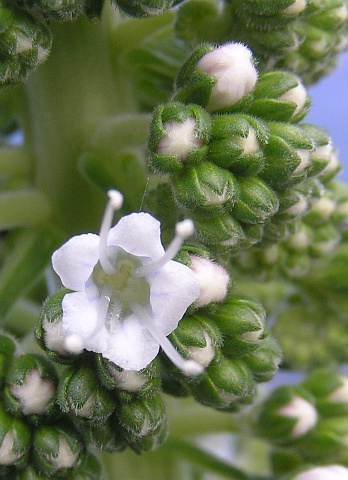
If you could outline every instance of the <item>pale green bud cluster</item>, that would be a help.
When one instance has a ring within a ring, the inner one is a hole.
[[[0,478],[27,479],[66,478],[77,480],[81,478],[95,480],[101,478],[101,467],[96,458],[87,452],[83,438],[69,418],[58,407],[57,401],[58,383],[58,376],[52,364],[43,356],[36,354],[18,354],[16,343],[9,335],[1,334],[0,340],[1,387],[0,410]],[[65,388],[63,383],[60,389]]]
[[[307,376],[300,386],[282,386],[273,391],[270,395],[261,405],[256,414],[255,428],[259,436],[267,440],[272,446],[270,454],[272,469],[275,475],[289,475],[294,471],[303,468],[303,465],[320,464],[326,465],[335,464],[348,465],[348,459],[346,449],[348,423],[346,418],[348,401],[348,379],[342,374],[334,370],[323,369],[314,371]]]
[[[347,48],[347,30],[348,10],[346,0],[337,0],[333,1],[321,0],[313,2],[305,0],[249,1],[225,1],[221,8],[209,2],[202,0],[183,3],[178,11],[176,21],[176,27],[177,35],[189,45],[197,45],[203,42],[212,42],[223,43],[229,41],[241,41],[250,47],[258,59],[260,70],[277,68],[289,70],[301,76],[304,82],[308,84],[315,82],[334,68],[337,55]]]
[[[170,340],[184,357],[195,360],[205,367],[204,373],[196,378],[185,377],[180,371],[168,362],[164,356],[161,359],[164,365],[163,384],[164,391],[171,394],[182,396],[192,395],[199,402],[219,410],[228,411],[237,411],[240,407],[253,401],[257,383],[269,381],[277,370],[281,355],[278,345],[268,333],[265,318],[265,312],[261,304],[253,298],[229,294],[223,302],[216,304],[215,308],[200,309],[184,317],[179,324],[178,328],[169,336]]]
[[[300,222],[317,204],[326,202],[320,198],[325,194],[324,184],[331,180],[340,168],[335,151],[326,133],[317,127],[300,122],[307,112],[309,101],[306,91],[298,77],[285,71],[273,71],[261,74],[256,78],[251,56],[247,48],[239,44],[226,44],[216,49],[209,45],[198,47],[178,73],[173,102],[158,106],[154,111],[149,140],[150,164],[155,171],[167,175],[175,202],[183,213],[195,221],[197,239],[217,252],[226,251],[235,252],[237,257],[241,250],[252,247],[264,249],[289,239],[300,230]],[[313,255],[331,251],[340,237],[333,226],[317,226],[311,248]],[[240,78],[233,72],[234,65],[241,66]],[[219,101],[215,98],[219,91]]]

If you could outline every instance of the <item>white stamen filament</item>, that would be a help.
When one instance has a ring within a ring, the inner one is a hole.
[[[134,277],[143,277],[153,273],[164,266],[167,262],[173,259],[179,251],[186,238],[190,237],[194,232],[194,225],[191,219],[186,219],[177,223],[176,226],[175,236],[162,257],[155,261],[151,263],[137,268],[132,271],[131,274]]]
[[[131,304],[130,306],[134,313],[138,316],[140,320],[161,347],[165,353],[175,366],[181,370],[185,375],[192,376],[196,376],[202,373],[204,369],[199,363],[193,360],[188,360],[184,359],[165,335],[156,325],[148,314],[137,304]]]
[[[109,199],[104,214],[101,225],[99,236],[99,260],[102,267],[105,273],[109,275],[113,275],[117,271],[110,262],[107,255],[107,239],[110,228],[111,228],[114,212],[118,210],[122,207],[123,201],[123,197],[121,193],[115,190],[110,190],[107,192]]]

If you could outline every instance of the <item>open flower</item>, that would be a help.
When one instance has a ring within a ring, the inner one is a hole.
[[[191,220],[185,220],[177,225],[175,238],[165,252],[160,240],[160,223],[148,213],[135,213],[121,218],[117,224],[110,229],[114,211],[122,205],[122,197],[118,192],[110,191],[108,204],[103,219],[99,236],[91,233],[73,237],[69,240],[53,254],[52,261],[53,267],[65,287],[74,291],[65,295],[62,303],[63,315],[63,330],[66,340],[67,349],[72,351],[85,349],[99,353],[123,369],[137,371],[147,366],[157,356],[160,346],[174,363],[188,375],[197,375],[203,370],[196,362],[183,359],[170,342],[167,337],[177,326],[189,305],[195,301],[199,294],[199,287],[191,270],[184,265],[171,260],[176,254],[186,237],[194,232]]]

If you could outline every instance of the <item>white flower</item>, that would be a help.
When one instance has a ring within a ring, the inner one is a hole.
[[[331,465],[327,466],[317,467],[304,472],[296,476],[293,480],[348,480],[348,469],[342,466],[338,465]]]
[[[217,81],[212,90],[209,102],[206,108],[211,111],[229,107],[235,104],[240,100],[254,88],[257,80],[257,71],[252,62],[252,53],[245,45],[238,43],[228,43],[217,48],[203,56],[196,64],[196,68],[212,76],[216,77]]]
[[[123,369],[138,371],[144,368],[157,356],[160,346],[174,363],[188,375],[196,375],[202,372],[202,367],[192,360],[184,360],[170,342],[167,337],[177,326],[189,305],[195,301],[199,294],[199,287],[191,270],[183,264],[171,260],[180,248],[185,238],[194,232],[192,221],[186,220],[176,225],[176,236],[165,253],[160,240],[160,223],[148,213],[135,213],[121,218],[117,224],[110,229],[114,211],[120,208],[119,192],[109,191],[110,199],[105,212],[99,236],[91,233],[73,237],[53,254],[52,261],[53,267],[65,287],[74,291],[65,295],[62,303],[63,313],[63,330],[66,340],[66,348],[75,353],[83,349],[99,353]]]

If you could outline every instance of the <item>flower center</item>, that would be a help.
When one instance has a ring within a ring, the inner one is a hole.
[[[135,304],[142,305],[148,305],[150,301],[150,287],[145,277],[133,277],[132,272],[141,265],[140,259],[122,250],[119,246],[114,253],[108,256],[111,265],[113,265],[114,273],[110,274],[104,271],[100,263],[97,264],[92,275],[92,279],[99,290],[104,302],[108,302],[106,314],[106,325],[110,325],[110,319],[114,316],[113,314],[117,309],[117,320],[120,321],[126,316],[132,313],[131,305]],[[113,256],[118,257],[114,266]]]

